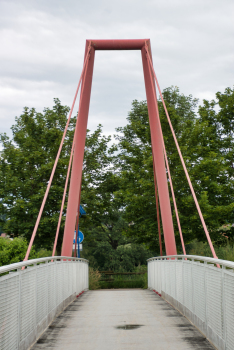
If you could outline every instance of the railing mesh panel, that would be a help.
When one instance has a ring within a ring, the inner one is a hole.
[[[62,262],[58,262],[57,264],[57,268],[56,270],[57,274],[56,283],[57,281],[56,285],[57,301],[58,305],[59,304],[66,298],[63,298],[64,293],[63,292],[64,287],[63,268],[63,264]]]
[[[35,260],[33,266],[27,267],[23,270],[19,267],[17,272],[11,272],[0,277],[0,350],[16,350],[28,348],[48,325],[48,322],[67,304],[72,299],[66,300],[66,299],[79,293],[88,287],[88,265],[87,261],[83,260],[56,261],[52,262],[50,258],[46,258],[42,261]]]
[[[190,256],[190,258],[176,256],[172,257],[155,258],[148,260],[148,277],[150,289],[154,283],[155,290],[176,307],[190,319],[208,338],[219,350],[234,350],[234,269],[229,269],[230,265],[234,267],[233,262],[227,262],[220,260],[216,260],[217,265],[211,264],[210,258]],[[220,269],[218,264],[223,265]]]
[[[64,264],[63,266],[63,280],[64,278],[63,287],[64,287],[63,290],[64,299],[66,299],[68,297],[69,293],[69,267],[70,267],[68,262],[66,262],[66,269]]]
[[[48,305],[47,307],[48,301],[48,275],[47,264],[43,264],[37,269],[36,278],[36,295],[37,315],[36,319],[37,323],[41,322],[47,315],[48,311]]]
[[[2,350],[17,349],[18,339],[18,305],[17,301],[19,297],[19,276],[12,276],[12,277],[4,280],[4,276],[0,286],[0,349]]]
[[[165,264],[166,263],[162,262],[161,269],[161,287],[162,291],[166,291],[166,286],[165,271]]]
[[[157,265],[156,263],[157,269],[157,273],[156,284],[156,288],[157,292],[161,294],[161,263],[160,261]]]
[[[178,301],[182,304],[183,304],[183,262],[181,261],[176,261],[175,266],[176,264],[176,296]]]
[[[206,277],[207,289],[208,298],[207,299],[207,321],[208,325],[216,334],[222,338],[223,334],[222,325],[222,277],[221,273],[216,269],[218,268],[207,267]]]
[[[21,279],[21,307],[20,314],[21,322],[20,340],[22,340],[29,334],[34,330],[36,322],[36,268],[31,268],[23,272]]]
[[[170,295],[174,298],[176,298],[176,266],[174,262],[170,262],[169,269],[170,288]]]
[[[193,311],[193,298],[192,277],[191,262],[184,262],[183,267],[183,277],[184,295],[184,305],[191,311]]]
[[[194,303],[194,311],[197,316],[204,322],[206,321],[206,298],[205,277],[205,266],[206,265],[197,263],[198,264],[193,264],[193,287],[194,291],[193,295]]]
[[[78,291],[81,289],[80,285],[81,287],[80,274],[80,265],[78,262],[76,265],[76,291]]]
[[[52,263],[49,263],[48,266],[48,279],[50,282],[48,285],[48,311],[50,312],[56,307],[57,303],[57,288],[58,288],[56,284],[56,276],[57,276],[56,272],[57,262],[56,264]]]
[[[170,263],[169,261],[165,261],[164,266],[164,271],[165,287],[165,291],[169,296],[170,294],[171,285],[170,280]]]
[[[69,297],[71,291],[72,293],[73,291],[73,277],[74,279],[73,272],[73,262],[69,262],[68,265],[69,263],[68,272],[68,290],[67,297]]]
[[[224,304],[225,320],[226,340],[226,350],[233,350],[234,348],[234,273],[225,272],[224,277]]]

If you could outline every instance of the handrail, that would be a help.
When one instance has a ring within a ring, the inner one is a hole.
[[[22,268],[23,267],[36,264],[41,263],[48,261],[55,260],[66,260],[79,261],[83,261],[88,263],[88,260],[81,258],[72,257],[62,256],[55,256],[51,257],[45,257],[37,259],[33,259],[16,263],[11,264],[3,266],[0,267],[0,274],[11,271],[12,270],[17,270]]]
[[[154,260],[158,260],[173,259],[186,259],[197,260],[212,263],[216,265],[220,265],[234,269],[234,262],[225,260],[217,259],[209,257],[200,256],[194,255],[172,255],[168,256],[163,256],[153,257],[147,260],[147,262]]]

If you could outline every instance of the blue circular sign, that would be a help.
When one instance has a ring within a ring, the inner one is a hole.
[[[84,234],[80,231],[78,231],[77,244],[80,243],[82,243],[84,239]],[[74,237],[73,244],[75,244],[76,230],[74,233]]]

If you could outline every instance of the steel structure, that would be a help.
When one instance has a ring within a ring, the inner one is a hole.
[[[29,260],[26,262],[17,263],[0,267],[0,275],[4,273],[9,273],[0,277],[0,349],[3,350],[27,350],[37,340],[47,327],[58,314],[84,290],[89,288],[88,273],[88,260],[82,259],[60,256]],[[26,266],[24,270],[21,269]]]
[[[77,216],[77,209],[79,205],[81,188],[82,171],[86,133],[90,100],[95,53],[96,50],[140,50],[141,52],[149,116],[151,134],[155,181],[155,191],[157,197],[157,187],[158,189],[160,206],[165,243],[166,253],[170,255],[177,253],[174,232],[166,171],[164,157],[163,141],[158,109],[153,73],[147,58],[147,54],[151,55],[150,39],[143,39],[139,40],[86,40],[85,57],[89,54],[89,58],[82,83],[82,88],[80,98],[79,113],[76,126],[74,143],[75,143],[72,169],[65,226],[62,251],[62,255],[71,256],[72,250],[73,234]]]
[[[75,226],[78,233],[82,172],[85,142],[90,100],[95,53],[96,50],[140,50],[142,59],[151,135],[157,216],[160,247],[160,254],[162,255],[159,206],[160,207],[165,245],[167,255],[148,259],[148,287],[161,296],[175,307],[196,325],[219,350],[234,350],[234,335],[233,331],[234,315],[234,262],[219,260],[216,256],[209,234],[172,126],[153,66],[150,43],[149,38],[139,40],[86,40],[84,64],[72,106],[53,168],[25,258],[23,262],[0,267],[0,349],[6,350],[11,349],[23,350],[29,348],[58,314],[78,295],[89,287],[88,276],[88,260],[71,257]],[[156,91],[157,86],[187,180],[214,258],[186,255],[176,202],[167,157],[158,110]],[[81,86],[79,109],[63,196],[53,250],[52,257],[30,260],[28,258],[36,233],[53,178],[80,86]],[[71,168],[71,175],[63,244],[61,257],[54,257]],[[176,255],[176,247],[169,194],[167,173],[169,181],[184,255]]]
[[[183,314],[220,350],[234,350],[234,334],[233,330],[234,318],[234,262],[200,256],[180,255],[174,255],[172,256],[156,257],[148,260],[148,287],[161,296],[176,308]],[[215,265],[223,267],[218,269]]]
[[[217,258],[209,233],[207,228],[191,181],[171,122],[160,88],[153,66],[150,43],[149,39],[134,40],[86,40],[84,63],[77,89],[59,148],[47,187],[26,254],[24,261],[28,260],[29,255],[37,230],[45,204],[53,178],[71,117],[80,86],[81,86],[80,99],[76,125],[62,201],[58,223],[56,232],[52,256],[56,255],[55,254],[58,237],[64,206],[71,168],[71,175],[62,251],[62,256],[72,256],[73,236],[74,228],[78,233],[82,173],[85,143],[88,118],[92,81],[95,53],[96,50],[139,50],[141,51],[149,118],[152,145],[153,165],[157,216],[159,237],[160,253],[162,255],[161,233],[160,226],[160,211],[162,222],[166,253],[168,255],[174,255],[177,253],[169,195],[168,181],[170,185],[174,208],[184,256],[186,253],[175,196],[162,131],[159,115],[156,91],[156,85],[159,92],[176,146],[198,213],[206,235],[213,257]]]

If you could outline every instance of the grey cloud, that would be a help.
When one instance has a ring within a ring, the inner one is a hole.
[[[72,100],[82,67],[85,43],[86,38],[151,38],[154,65],[162,89],[171,85],[178,85],[183,93],[202,98],[214,97],[215,92],[233,85],[233,60],[234,56],[233,39],[233,25],[234,5],[232,0],[189,0],[162,0],[152,1],[126,0],[112,1],[102,0],[98,1],[52,0],[8,0],[0,2],[0,90],[0,131],[9,131],[9,127],[13,124],[15,115],[19,115],[25,105],[42,111],[44,107],[52,106],[54,97],[60,98],[63,104],[71,105]],[[93,86],[90,109],[89,128],[93,129],[99,122],[103,123],[105,133],[113,133],[116,126],[126,124],[126,117],[133,99],[145,99],[145,95],[140,52],[96,52]]]

